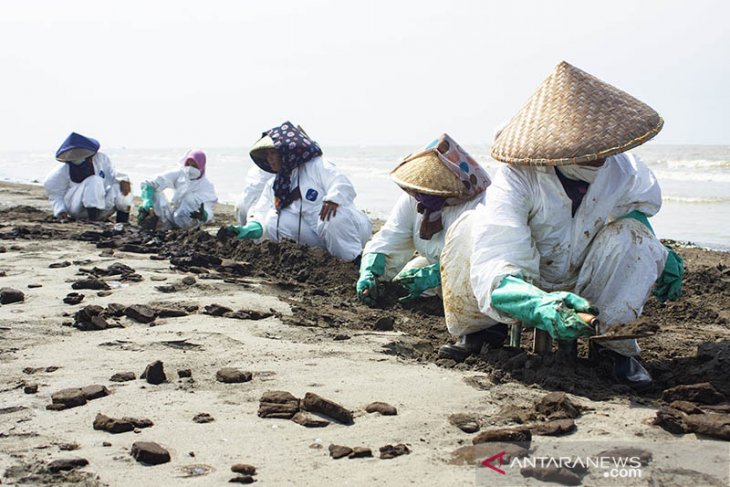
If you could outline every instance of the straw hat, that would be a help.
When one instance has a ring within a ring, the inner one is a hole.
[[[436,196],[451,198],[458,198],[462,196],[464,189],[460,181],[442,162],[438,155],[433,151],[414,158],[405,160],[390,173],[391,177],[395,183],[405,190]]]
[[[656,135],[663,127],[663,119],[650,107],[622,91],[563,61],[553,71],[499,135],[491,149],[491,156],[496,160],[513,164],[534,165],[567,165],[598,160],[626,151],[647,141]]]
[[[251,158],[260,166],[262,163],[268,165],[266,162],[266,151],[275,148],[273,139],[269,136],[265,135],[258,140],[252,147],[249,152]]]
[[[463,148],[447,134],[443,134],[424,148],[405,157],[400,164],[391,173],[391,177],[401,188],[410,193],[419,193],[447,198],[447,204],[453,204],[459,201],[470,199],[486,190],[491,182],[487,173]]]

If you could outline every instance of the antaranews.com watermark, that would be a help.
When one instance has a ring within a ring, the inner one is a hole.
[[[524,444],[489,444],[477,445],[479,461],[477,465],[476,485],[515,486],[535,484],[535,480],[561,485],[625,486],[673,485],[712,486],[730,486],[730,445],[724,442],[712,441],[692,442],[680,441],[574,441],[551,439],[541,439],[540,443]]]

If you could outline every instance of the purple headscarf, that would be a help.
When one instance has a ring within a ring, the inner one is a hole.
[[[188,151],[185,156],[181,159],[180,163],[184,166],[186,164],[187,160],[191,159],[196,162],[197,167],[200,171],[201,175],[198,179],[202,178],[205,174],[206,163],[207,161],[205,153],[201,150],[197,149]]]
[[[417,192],[413,195],[418,202],[417,209],[418,212],[424,214],[419,233],[420,238],[426,240],[430,240],[434,234],[440,232],[443,228],[443,223],[441,218],[441,214],[443,207],[446,203],[446,198]]]

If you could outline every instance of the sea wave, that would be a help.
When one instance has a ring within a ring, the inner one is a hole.
[[[690,171],[684,171],[662,170],[654,169],[653,172],[660,182],[664,180],[683,181],[702,181],[707,182],[730,183],[730,171],[720,172],[708,172],[704,171],[700,172]]]
[[[681,169],[685,168],[698,169],[723,170],[730,170],[730,160],[692,159],[658,159],[649,163],[650,166],[655,167],[665,167],[671,169]]]
[[[730,197],[694,197],[672,196],[666,196],[667,195],[663,196],[663,202],[669,202],[691,204],[717,204],[730,203]]]

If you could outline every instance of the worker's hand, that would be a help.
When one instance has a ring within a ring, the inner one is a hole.
[[[72,220],[72,219],[67,212],[62,212],[56,216],[56,219],[63,222]]]
[[[586,313],[596,316],[599,312],[589,301],[578,295],[568,292],[555,292],[547,293],[515,276],[507,276],[501,282],[497,289],[492,292],[491,303],[495,309],[522,322],[524,326],[534,327],[548,332],[552,338],[559,340],[574,340],[581,336],[590,336],[595,334],[593,327],[581,319],[577,313]]]
[[[662,274],[656,282],[653,293],[661,303],[667,300],[677,300],[682,294],[682,279],[684,272],[684,266],[683,259],[673,250],[668,248],[669,252],[667,260]]]
[[[131,191],[131,185],[129,181],[120,181],[119,183],[120,191],[122,195],[127,196]]]
[[[336,216],[338,205],[337,203],[326,201],[324,201],[319,216],[322,221],[329,221],[331,218]]]
[[[148,183],[142,183],[141,188],[141,199],[140,210],[142,209],[149,210],[153,208],[156,195],[156,188],[152,184]]]
[[[206,222],[208,218],[208,214],[204,207],[204,203],[201,203],[199,207],[196,211],[191,212],[189,215],[190,217],[199,221],[202,223]]]
[[[371,274],[367,273],[361,275],[356,284],[356,292],[360,301],[371,307],[375,306],[382,290],[382,286],[378,282],[376,277]]]
[[[360,275],[356,285],[356,292],[358,297],[361,301],[369,306],[375,306],[382,290],[382,286],[378,281],[378,277],[382,276],[385,271],[385,254],[377,253],[368,253],[362,257],[360,269]]]
[[[262,237],[263,233],[263,227],[259,222],[251,221],[243,226],[235,225],[231,225],[221,228],[218,233],[218,239],[224,239],[234,237],[238,239],[257,239]]]
[[[143,221],[149,217],[153,217],[155,214],[155,212],[153,208],[146,208],[142,206],[140,206],[138,210],[137,216],[137,220],[138,224],[142,224]]]
[[[424,291],[440,286],[441,281],[439,263],[437,263],[421,268],[413,268],[403,271],[396,276],[393,281],[399,283],[408,290],[409,294],[399,300],[405,302],[418,298]]]

